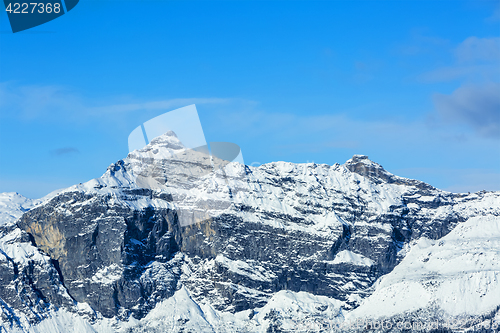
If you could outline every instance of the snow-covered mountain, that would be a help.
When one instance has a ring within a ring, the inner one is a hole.
[[[11,193],[0,194],[0,287],[1,328],[8,332],[305,332],[377,328],[379,322],[394,323],[383,331],[399,331],[410,328],[403,326],[434,322],[443,330],[446,322],[469,327],[480,323],[486,332],[500,320],[500,242],[500,192],[458,194],[442,191],[422,182],[393,175],[365,156],[355,155],[343,165],[298,164],[278,162],[252,167],[211,158],[206,152],[186,149],[170,131],[109,167],[102,177],[60,191],[35,203]]]

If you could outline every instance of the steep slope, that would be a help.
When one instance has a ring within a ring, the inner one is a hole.
[[[347,315],[347,320],[355,322],[360,319],[368,321],[413,322],[413,326],[437,322],[439,326],[448,326],[455,329],[471,328],[475,325],[479,328],[492,327],[500,322],[500,261],[499,257],[500,243],[500,216],[476,216],[459,225],[447,235],[438,240],[431,240],[424,237],[413,243],[408,254],[394,270],[381,278],[375,286],[373,294],[369,297],[356,309]],[[491,200],[490,205],[498,205],[497,201]]]
[[[256,168],[209,158],[206,152],[185,149],[173,133],[169,132],[155,139],[143,149],[132,152],[127,158],[111,165],[102,177],[66,189],[28,211],[14,224],[8,223],[1,228],[0,244],[5,260],[0,263],[3,286],[14,286],[1,289],[3,327],[27,327],[32,323],[67,322],[77,323],[75,318],[83,318],[92,325],[87,330],[106,331],[115,320],[115,328],[154,331],[151,317],[162,313],[178,329],[231,330],[227,323],[234,323],[239,331],[293,330],[293,317],[313,322],[322,317],[325,324],[342,321],[345,314],[377,296],[377,279],[390,272],[413,251],[410,245],[421,239],[437,240],[447,235],[458,225],[471,219],[500,215],[500,197],[498,193],[455,194],[438,190],[423,182],[397,177],[363,155],[356,155],[343,165],[294,164],[283,162],[270,163]],[[173,301],[181,302],[189,313],[187,317],[172,317],[167,313]],[[301,315],[292,316],[291,298],[299,299]],[[25,249],[22,254],[13,250],[20,246]],[[31,295],[28,300],[22,296],[25,291]],[[283,296],[287,301],[274,301]]]

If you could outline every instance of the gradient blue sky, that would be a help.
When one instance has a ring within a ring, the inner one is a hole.
[[[494,1],[218,1],[81,1],[71,12],[51,22],[24,32],[12,34],[5,11],[0,14],[0,192],[15,191],[32,198],[41,197],[51,191],[100,176],[110,164],[127,156],[127,135],[142,122],[175,108],[196,103],[207,141],[227,141],[240,144],[247,165],[281,160],[294,162],[343,163],[354,154],[365,154],[395,174],[425,181],[437,187],[452,191],[500,190],[500,1]]]

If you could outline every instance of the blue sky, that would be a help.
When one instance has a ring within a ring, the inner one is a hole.
[[[295,162],[343,163],[354,154],[365,154],[395,174],[425,181],[437,187],[452,191],[500,190],[500,1],[187,1],[82,1],[70,12],[55,20],[24,32],[12,34],[5,11],[0,16],[0,191],[15,191],[32,198],[41,197],[51,191],[100,176],[110,164],[127,156],[127,136],[138,125],[169,110],[196,103],[207,141],[229,141],[240,145],[246,163],[255,165],[280,160]]]

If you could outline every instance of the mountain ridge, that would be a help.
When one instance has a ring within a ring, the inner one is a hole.
[[[0,274],[5,287],[1,293],[2,325],[13,330],[17,327],[41,327],[57,313],[66,313],[74,324],[83,320],[89,331],[103,331],[112,320],[123,330],[144,327],[144,332],[154,331],[148,319],[171,300],[177,299],[198,315],[184,317],[189,319],[176,327],[189,330],[192,322],[212,331],[223,330],[227,320],[254,331],[290,331],[296,323],[288,313],[294,300],[309,309],[298,316],[305,320],[342,322],[375,295],[380,279],[391,274],[422,239],[439,240],[474,218],[495,218],[500,216],[500,192],[457,194],[439,190],[425,183],[393,175],[363,155],[355,155],[343,165],[274,163],[251,167],[210,158],[204,151],[186,150],[169,133],[110,166],[102,177],[66,189],[27,211],[13,225],[10,221],[0,229],[0,247],[4,258],[0,263]],[[15,249],[23,247],[25,255]]]

